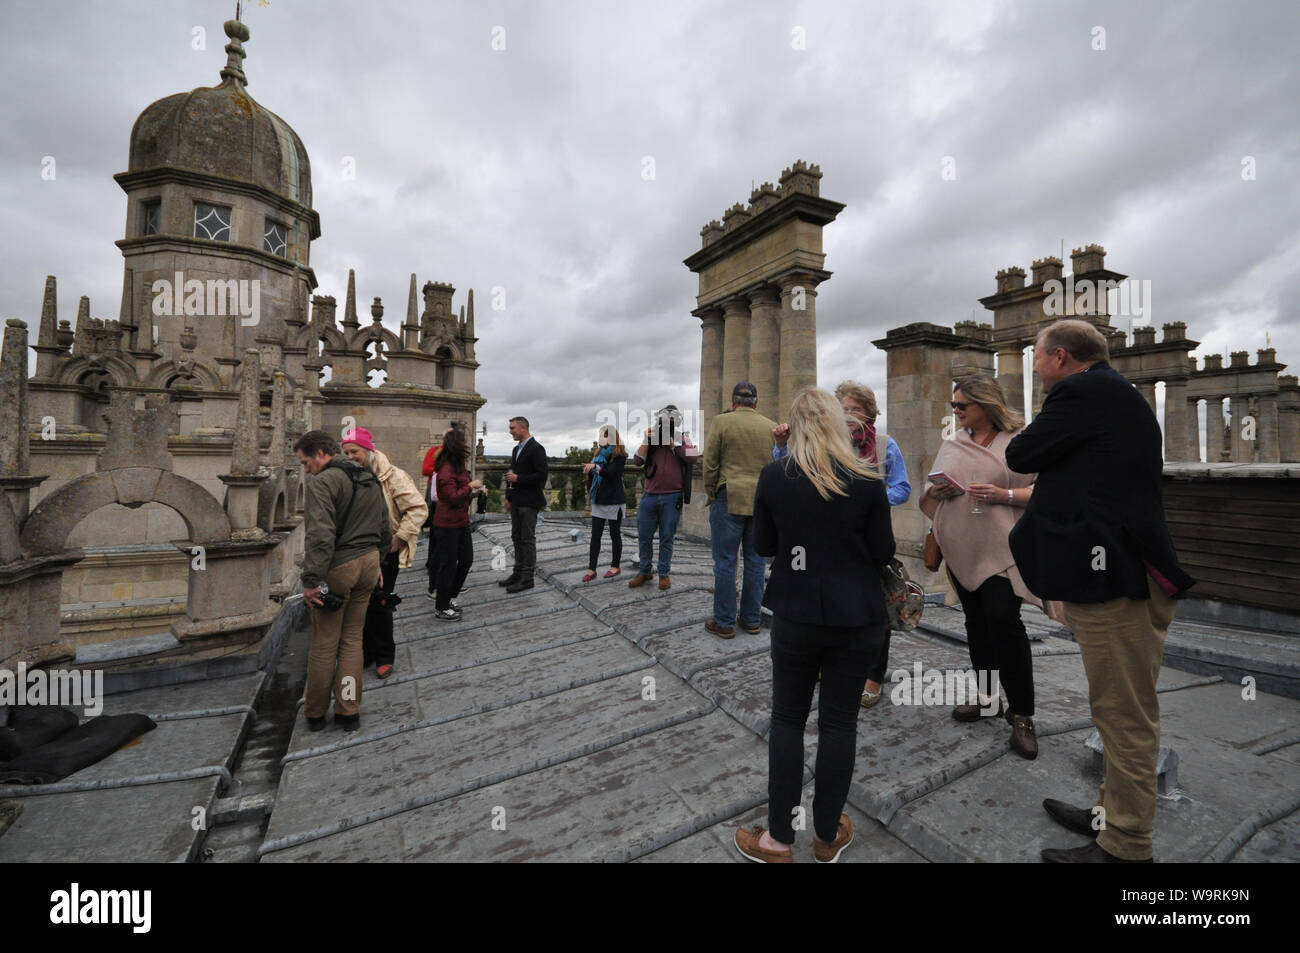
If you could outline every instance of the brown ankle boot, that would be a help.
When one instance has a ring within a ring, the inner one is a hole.
[[[639,572],[638,572],[629,580],[628,587],[631,588],[637,588],[645,584],[650,579],[649,575]]]
[[[660,575],[659,580],[658,587],[661,591],[669,589],[671,585],[671,583],[669,575]]]

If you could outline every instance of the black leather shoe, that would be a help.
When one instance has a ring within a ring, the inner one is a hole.
[[[335,725],[347,732],[355,731],[359,728],[360,718],[359,713],[351,716],[346,716],[335,714],[334,719]]]
[[[1042,857],[1045,862],[1054,863],[1153,863],[1153,858],[1131,861],[1116,857],[1107,852],[1095,842],[1076,848],[1052,848],[1041,850]]]
[[[518,582],[520,577],[517,573],[513,573],[504,580],[499,580],[497,585],[504,587],[508,587]]]
[[[506,587],[506,592],[512,594],[534,588],[534,582],[532,578],[520,579]]]
[[[1004,701],[999,697],[997,710],[991,715],[984,714],[986,708],[973,704],[956,705],[952,712],[952,717],[959,722],[977,722],[983,719],[989,719],[997,717],[1003,717],[1010,721],[1009,712]]]
[[[1091,810],[1074,806],[1062,801],[1048,798],[1041,803],[1051,818],[1064,827],[1076,833],[1093,838],[1097,837],[1098,831],[1092,825],[1094,816]]]
[[[317,718],[307,717],[307,723],[310,731],[314,732],[322,730],[325,726],[326,722],[325,716],[322,716]]]

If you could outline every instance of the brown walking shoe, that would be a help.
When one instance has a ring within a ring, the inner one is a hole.
[[[1027,759],[1035,759],[1038,753],[1038,746],[1032,717],[1015,714],[1009,714],[1009,719],[1012,729],[1010,740],[1010,748],[1018,754]]]
[[[659,590],[668,590],[671,586],[670,577],[667,575],[660,575],[658,586]]]
[[[832,843],[826,843],[814,834],[814,856],[817,863],[836,863],[843,850],[854,840],[854,832],[851,820],[847,814],[842,814],[840,820],[836,838]]]
[[[719,625],[715,620],[711,619],[704,624],[706,630],[724,639],[731,639],[734,635],[734,629],[731,627]]]
[[[952,717],[956,720],[962,722],[977,722],[984,718],[1005,717],[1010,721],[1010,714],[1003,700],[999,698],[997,711],[990,715],[985,715],[986,708],[975,704],[964,704],[955,706],[952,712]]]
[[[637,588],[645,584],[650,579],[649,575],[639,572],[638,572],[629,580],[628,587],[631,588]]]
[[[746,859],[761,863],[793,863],[792,850],[782,851],[767,850],[759,846],[759,842],[766,829],[760,826],[755,826],[748,829],[743,828],[737,831],[734,836],[734,843],[738,850]]]

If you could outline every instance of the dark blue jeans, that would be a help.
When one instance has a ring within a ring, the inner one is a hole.
[[[677,507],[682,493],[644,494],[638,502],[637,511],[637,523],[639,554],[638,572],[650,575],[653,552],[653,539],[657,530],[659,539],[658,575],[669,575],[675,534],[679,524],[682,511]]]
[[[772,720],[769,736],[769,822],[773,839],[793,845],[792,811],[800,804],[803,784],[805,727],[820,672],[817,752],[814,771],[813,829],[823,842],[834,841],[851,782],[855,762],[858,713],[862,687],[888,633],[887,624],[852,628],[817,626],[782,619],[778,611],[774,616],[771,629],[771,651],[773,666]]]
[[[765,583],[766,563],[754,547],[753,517],[728,514],[727,494],[724,487],[718,493],[710,509],[710,522],[712,553],[714,565],[714,621],[721,626],[735,626],[737,619],[735,580],[738,549],[743,553],[743,581],[738,620],[742,626],[757,627],[761,624],[761,607]]]

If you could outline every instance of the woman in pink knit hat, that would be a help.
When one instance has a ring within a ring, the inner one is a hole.
[[[364,664],[375,663],[378,677],[385,678],[392,674],[395,657],[395,645],[393,637],[393,613],[400,598],[393,594],[398,570],[411,567],[420,531],[428,514],[428,507],[414,481],[406,472],[392,464],[386,455],[376,449],[370,431],[358,427],[346,432],[341,449],[353,462],[373,470],[383,489],[392,536],[389,552],[381,563],[382,582],[372,595],[363,633]]]

